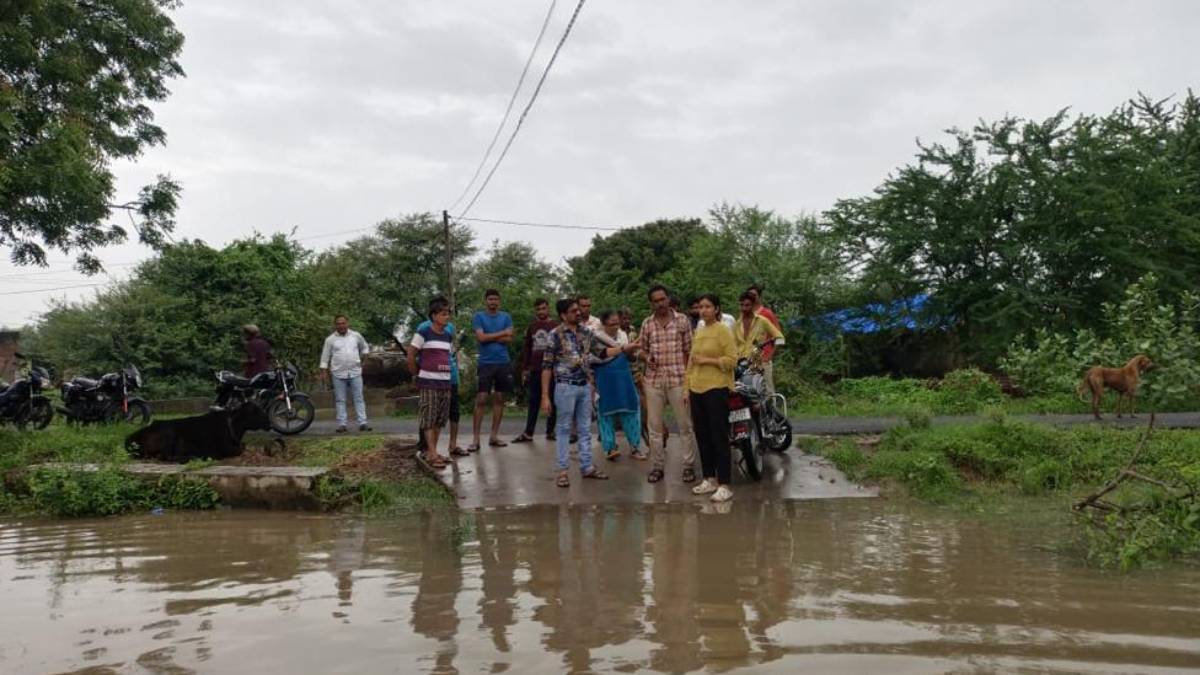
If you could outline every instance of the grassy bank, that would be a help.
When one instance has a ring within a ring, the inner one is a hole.
[[[204,509],[219,506],[219,496],[200,478],[169,476],[153,482],[122,473],[121,467],[132,460],[122,445],[131,428],[120,426],[77,427],[56,421],[43,431],[24,431],[0,427],[0,515],[33,514],[68,517],[103,516],[157,509]],[[267,434],[251,434],[245,438],[246,453],[221,463],[246,465],[330,467],[331,473],[319,481],[317,496],[327,509],[358,510],[372,514],[402,512],[432,508],[453,508],[454,501],[444,488],[418,470],[409,444],[376,434],[329,438],[315,437],[289,439],[282,450],[269,442]],[[97,464],[97,471],[80,471],[37,464]],[[203,460],[190,463],[188,468],[197,469],[217,463]]]
[[[1155,430],[1142,445],[1143,430],[1124,430],[1087,427],[1058,428],[1014,421],[996,413],[988,421],[975,424],[932,427],[906,426],[873,438],[809,439],[807,450],[826,456],[854,481],[879,484],[887,496],[901,494],[936,503],[963,503],[995,496],[1046,496],[1062,499],[1064,509],[1112,480],[1126,468],[1150,480],[1129,480],[1103,498],[1112,508],[1104,512],[1085,509],[1077,515],[1078,532],[1093,563],[1125,569],[1172,558],[1200,562],[1200,499],[1178,497],[1200,486],[1200,432],[1185,430]],[[1139,445],[1136,461],[1130,464]]]

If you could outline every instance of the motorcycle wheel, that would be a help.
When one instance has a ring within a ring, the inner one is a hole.
[[[292,409],[289,413],[285,401],[277,399],[271,401],[267,408],[267,413],[271,428],[278,433],[285,435],[292,435],[300,433],[307,429],[313,421],[315,416],[315,408],[307,396],[302,394],[293,394],[291,397]]]
[[[793,432],[790,422],[786,420],[776,420],[774,424],[776,428],[776,432],[767,437],[767,443],[769,448],[773,451],[781,453],[787,451],[792,446]]]
[[[151,408],[148,403],[142,400],[129,400],[125,411],[121,410],[120,406],[113,406],[108,421],[113,422],[122,422],[139,426],[144,426],[150,423],[152,416]]]
[[[738,442],[737,447],[740,456],[736,463],[742,474],[753,481],[760,481],[763,473],[763,442],[759,432],[757,423],[752,421],[750,425],[750,434],[748,438]]]
[[[49,400],[42,398],[37,398],[31,402],[30,413],[17,425],[21,428],[29,426],[36,430],[40,430],[46,428],[50,423],[54,414],[54,410]]]

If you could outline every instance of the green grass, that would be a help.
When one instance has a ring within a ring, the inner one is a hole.
[[[824,455],[853,480],[879,484],[886,494],[908,495],[926,502],[965,505],[990,497],[1047,497],[1071,502],[1105,484],[1127,466],[1144,430],[1088,427],[1060,428],[1008,420],[1000,414],[985,422],[925,428],[902,427],[889,430],[875,446],[860,445],[853,439],[806,442],[807,450]],[[1095,563],[1125,569],[1172,558],[1200,559],[1200,500],[1172,502],[1169,491],[1146,483],[1130,482],[1108,496],[1111,501],[1124,506],[1139,504],[1139,509],[1119,518],[1098,519],[1080,516],[1081,532],[1088,533],[1088,555]],[[1200,486],[1200,432],[1189,430],[1155,430],[1135,466],[1138,473],[1172,485]]]

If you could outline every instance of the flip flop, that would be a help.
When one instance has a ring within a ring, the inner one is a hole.
[[[561,488],[565,488],[569,487],[570,483],[568,474],[565,472],[560,472],[556,480],[556,485]]]
[[[513,439],[512,443],[528,443],[534,440],[532,437],[527,434],[522,433],[521,435],[514,439]]]
[[[462,457],[469,456],[470,452],[460,447],[457,446],[450,450],[450,455],[456,457]]]
[[[609,476],[598,468],[594,467],[589,471],[581,475],[585,479],[604,480],[608,480]]]
[[[468,452],[471,453],[478,452],[480,449],[480,445],[473,443],[467,447]]]
[[[507,447],[509,444],[501,440],[493,439],[488,442],[489,447]]]

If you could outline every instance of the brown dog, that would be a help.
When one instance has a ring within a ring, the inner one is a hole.
[[[1128,396],[1130,417],[1134,417],[1134,401],[1141,374],[1153,368],[1154,364],[1146,355],[1137,354],[1121,368],[1110,368],[1098,366],[1088,369],[1077,389],[1080,399],[1086,401],[1084,394],[1085,389],[1090,389],[1092,396],[1092,411],[1095,419],[1100,420],[1099,404],[1106,387],[1119,393],[1116,408],[1116,417],[1121,418],[1122,402]]]

